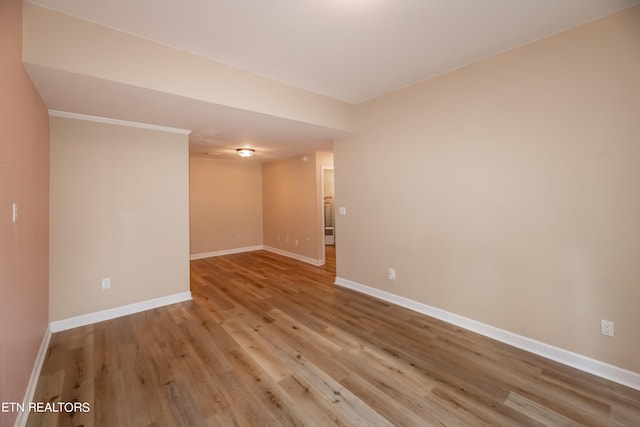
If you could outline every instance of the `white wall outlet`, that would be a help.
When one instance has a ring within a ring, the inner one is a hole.
[[[612,336],[612,338],[615,334],[614,327],[614,323],[613,321],[605,320],[601,320],[601,329],[602,335],[608,336]]]
[[[346,207],[339,207],[339,215],[344,216],[348,213],[347,212]]]
[[[396,272],[395,268],[389,268],[388,273],[388,280],[393,281],[396,279]]]
[[[103,278],[101,281],[101,288],[104,290],[109,289],[111,285],[110,278]]]

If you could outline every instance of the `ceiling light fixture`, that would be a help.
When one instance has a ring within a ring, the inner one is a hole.
[[[236,150],[236,152],[239,156],[247,158],[247,157],[251,157],[255,155],[255,151],[254,149],[246,148],[240,148]]]

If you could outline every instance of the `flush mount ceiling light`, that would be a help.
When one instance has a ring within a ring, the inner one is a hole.
[[[240,148],[236,150],[236,152],[237,154],[242,157],[250,157],[255,155],[255,151],[254,149],[246,148]]]

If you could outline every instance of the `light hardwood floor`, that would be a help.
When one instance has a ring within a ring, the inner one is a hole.
[[[335,258],[331,247],[326,267],[315,267],[264,251],[191,261],[192,301],[53,334],[34,400],[43,402],[86,401],[91,405],[91,412],[31,414],[28,426],[82,425],[87,426],[330,426],[430,426],[599,425],[640,426],[640,392],[594,377],[431,318],[351,291],[334,287]]]

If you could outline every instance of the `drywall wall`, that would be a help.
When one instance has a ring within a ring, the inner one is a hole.
[[[258,246],[262,246],[262,170],[261,163],[252,159],[226,160],[192,156],[190,160],[190,240],[191,256],[195,255]]]
[[[30,80],[22,64],[22,0],[3,0],[0,4],[0,137],[0,402],[22,402],[38,351],[48,326],[48,244],[49,156],[48,118],[45,106]],[[17,412],[4,412],[0,413],[0,425],[5,426],[13,425]],[[18,204],[17,221],[13,222],[13,203]]]
[[[337,205],[347,206],[347,216],[338,216],[337,276],[401,296],[635,372],[640,372],[640,311],[636,305],[640,298],[640,192],[637,185],[640,181],[640,7],[636,7],[466,67],[361,105],[356,116],[357,135],[334,143]],[[614,338],[600,335],[600,319],[615,321]],[[389,266],[397,269],[397,281],[388,281],[386,275]]]
[[[327,168],[326,172],[323,175],[323,191],[324,197],[329,197],[334,198],[334,189],[335,185],[334,182],[334,173],[332,168]]]
[[[316,152],[308,155],[264,163],[262,167],[263,233],[263,242],[265,246],[296,254],[306,258],[320,265],[322,261],[320,224],[319,220],[321,195],[318,191],[318,184],[322,178],[317,173]]]
[[[50,319],[55,321],[161,297],[189,291],[189,205],[188,146],[187,135],[58,117],[50,117],[51,148],[50,267]],[[100,283],[103,278],[111,278],[111,288],[103,291]]]

